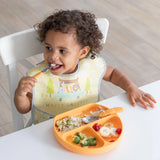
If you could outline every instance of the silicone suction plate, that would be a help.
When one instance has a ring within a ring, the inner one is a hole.
[[[78,116],[82,117],[82,115],[87,114],[85,115],[90,115],[90,111],[94,112],[95,111],[100,107],[101,107],[105,110],[109,109],[108,108],[102,105],[91,103],[93,104],[88,104],[77,108],[58,115],[54,118],[53,124],[53,128],[54,134],[57,140],[62,146],[71,151],[74,152],[81,154],[86,154],[90,155],[95,154],[99,154],[110,151],[112,149],[117,146],[122,136],[123,130],[123,128],[121,120],[117,114],[113,114],[108,116],[84,125],[78,128],[73,129],[66,132],[63,132],[59,131],[57,125],[56,127],[56,122],[64,118],[74,116]],[[99,131],[95,131],[93,128],[93,125],[97,124],[96,123],[100,124],[104,127],[106,123],[112,123],[114,128],[118,128],[122,131],[116,136],[111,136],[103,137]],[[77,133],[80,132],[84,134],[88,137],[95,137],[98,145],[94,146],[83,147],[79,144],[77,144],[72,142]]]

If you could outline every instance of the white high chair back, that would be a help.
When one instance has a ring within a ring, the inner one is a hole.
[[[3,64],[7,66],[8,70],[8,75],[10,92],[10,96],[12,112],[13,126],[14,131],[24,128],[23,115],[18,112],[14,104],[14,94],[15,90],[17,87],[19,79],[18,77],[16,63],[19,61],[43,52],[43,46],[37,39],[38,35],[34,29],[30,29],[23,31],[6,36],[1,38],[0,41],[0,55],[2,59]],[[96,22],[103,35],[103,38],[102,43],[105,43],[107,36],[107,35],[109,24],[108,20],[104,18],[98,18],[97,17]]]

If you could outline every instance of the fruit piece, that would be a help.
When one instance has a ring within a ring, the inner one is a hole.
[[[108,142],[114,142],[116,140],[111,140]]]
[[[101,126],[103,125],[99,124],[99,128],[103,127]]]
[[[93,125],[93,129],[96,131],[99,131],[102,125],[100,123],[98,126],[98,123],[96,123]]]
[[[80,137],[79,136],[75,136],[73,141],[71,142],[78,144],[80,141]]]
[[[108,137],[110,134],[110,129],[107,127],[101,127],[100,130],[100,134],[104,137]]]
[[[117,129],[113,127],[110,129],[112,135],[114,136],[118,136],[118,133],[116,131]]]
[[[92,128],[95,130],[96,128],[96,124],[98,123],[95,123]]]
[[[104,126],[109,128],[113,127],[113,123],[109,122],[108,122],[104,124]]]
[[[117,134],[121,134],[122,129],[121,128],[117,128],[116,131]]]

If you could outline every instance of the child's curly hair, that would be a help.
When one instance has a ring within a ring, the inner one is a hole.
[[[73,30],[74,30],[76,34],[77,40],[82,47],[87,46],[91,47],[90,48],[90,52],[92,53],[97,52],[95,53],[99,53],[102,48],[101,39],[102,41],[103,36],[97,25],[95,21],[95,15],[88,12],[84,12],[77,10],[61,10],[53,14],[48,17],[42,22],[38,24],[35,25],[35,29],[37,30],[39,37],[39,39],[42,43],[45,39],[45,37],[48,30],[52,30],[59,31],[63,33],[68,33]]]

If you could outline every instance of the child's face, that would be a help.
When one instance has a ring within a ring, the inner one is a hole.
[[[54,30],[50,30],[46,33],[45,44],[44,59],[47,64],[57,64],[50,69],[51,73],[55,75],[68,74],[75,72],[78,66],[78,64],[79,60],[85,57],[88,53],[90,48],[88,46],[81,48],[81,47],[77,41],[74,34],[73,33],[69,33],[65,34],[61,32],[55,32]]]

